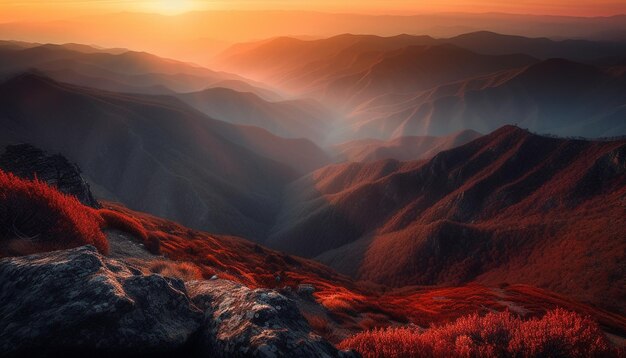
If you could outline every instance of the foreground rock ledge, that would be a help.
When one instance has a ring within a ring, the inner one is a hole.
[[[355,354],[337,351],[330,343],[313,334],[293,301],[271,290],[252,290],[227,280],[195,281],[186,284],[178,279],[142,274],[140,270],[124,262],[103,257],[92,245],[74,249],[0,260],[0,356],[55,356],[60,353],[129,356],[141,355],[162,356],[261,357],[299,356],[314,357],[349,357]]]

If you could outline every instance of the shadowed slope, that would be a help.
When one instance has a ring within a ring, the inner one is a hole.
[[[62,84],[33,74],[24,74],[0,85],[0,120],[4,129],[0,136],[3,143],[28,141],[51,152],[60,152],[80,164],[86,175],[113,197],[132,207],[176,219],[188,225],[208,229],[217,232],[256,237],[262,236],[266,225],[272,221],[281,188],[301,172],[305,172],[324,162],[325,154],[309,141],[281,139],[259,128],[234,126],[205,116],[172,98],[117,94]]]

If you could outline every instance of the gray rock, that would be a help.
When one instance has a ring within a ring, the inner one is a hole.
[[[65,356],[116,357],[157,356],[198,357],[356,357],[355,353],[339,351],[328,342],[313,333],[294,302],[273,290],[261,289],[252,290],[239,284],[221,279],[187,282],[154,274],[145,276],[134,264],[103,257],[91,245],[74,249],[0,260],[0,356]]]
[[[196,305],[206,310],[205,320],[199,340],[207,356],[226,357],[357,357],[356,353],[339,351],[327,341],[312,333],[307,321],[301,314],[294,301],[272,290],[264,289],[250,289],[242,285],[226,280],[215,280],[213,281],[191,281],[186,284],[189,294]]]
[[[315,286],[314,286],[310,284],[299,284],[297,288],[297,292],[298,294],[303,296],[312,297],[313,294],[316,290]]]
[[[6,172],[10,172],[19,177],[31,180],[35,178],[39,179],[56,188],[63,193],[74,196],[83,204],[97,208],[101,206],[94,197],[86,180],[82,177],[80,169],[77,164],[72,163],[63,156],[59,154],[53,155],[49,155],[40,149],[28,144],[20,144],[6,146],[4,153],[0,157],[0,169]]]
[[[75,249],[0,260],[0,352],[9,355],[41,355],[41,351],[52,356],[60,352],[68,352],[151,353],[175,352],[184,349],[193,333],[197,331],[201,323],[203,315],[191,302],[186,293],[184,283],[177,279],[165,278],[159,275],[144,275],[126,264],[101,256],[92,245]]]

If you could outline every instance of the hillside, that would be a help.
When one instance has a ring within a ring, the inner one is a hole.
[[[440,153],[429,161],[400,163],[392,160],[329,166],[300,179],[291,186],[279,220],[266,244],[295,254],[313,257],[357,278],[400,286],[442,284],[455,285],[473,281],[492,284],[507,282],[525,283],[549,289],[586,301],[622,310],[624,276],[614,273],[623,271],[624,239],[620,228],[624,226],[624,199],[626,195],[626,143],[619,141],[606,142],[560,139],[538,136],[512,126],[505,127],[462,146]]]
[[[99,195],[124,202],[130,207],[175,219],[189,226],[253,238],[260,237],[273,218],[283,186],[300,175],[328,163],[327,155],[312,143],[302,139],[283,139],[259,128],[233,125],[209,118],[173,98],[136,95],[125,95],[63,84],[35,74],[23,74],[0,85],[0,124],[4,129],[0,134],[0,144],[28,142],[53,153],[60,152],[81,166],[87,176],[100,190]],[[33,97],[38,99],[37,107],[31,105]]]
[[[338,353],[326,340],[337,342],[370,328],[409,323],[431,328],[425,332],[435,332],[448,321],[465,322],[481,315],[505,311],[509,319],[528,323],[558,314],[567,316],[550,321],[558,332],[540,326],[537,332],[554,335],[553,340],[568,338],[577,346],[590,339],[606,351],[613,350],[603,332],[619,335],[626,333],[626,323],[622,316],[583,304],[550,292],[525,285],[491,287],[473,284],[456,287],[406,287],[399,290],[353,281],[318,263],[280,253],[242,239],[192,230],[173,222],[130,210],[117,204],[106,203],[99,209],[83,206],[76,198],[62,194],[43,182],[26,181],[0,171],[0,176],[5,183],[1,200],[0,221],[6,222],[22,212],[29,212],[30,221],[22,221],[4,234],[0,252],[0,265],[0,276],[20,280],[6,279],[0,294],[0,310],[7,319],[0,323],[1,337],[12,337],[0,341],[4,351],[32,354],[43,346],[54,352],[92,352],[96,341],[99,350],[120,354],[153,351],[159,356],[166,353],[215,352],[263,351],[269,345],[273,351],[305,352],[306,356],[331,356],[350,357],[349,352]],[[487,320],[474,328],[479,336],[498,326]],[[593,335],[568,337],[572,329],[594,329]],[[52,320],[63,328],[63,339],[47,328]],[[81,182],[65,187],[71,192],[85,191]],[[34,330],[11,330],[12,324],[39,328]],[[80,247],[94,240],[95,233],[103,245]],[[22,235],[33,230],[39,232],[37,240]],[[99,322],[98,329],[81,328],[95,320]],[[70,225],[50,225],[50,217]],[[571,328],[571,319],[584,321]],[[38,171],[36,162],[24,163]],[[77,305],[86,306],[84,310],[71,309]],[[24,256],[24,249],[37,254]],[[30,289],[17,289],[22,284]]]

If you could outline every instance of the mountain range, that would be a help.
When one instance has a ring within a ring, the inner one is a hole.
[[[490,132],[505,124],[518,124],[534,131],[566,136],[603,137],[623,133],[624,70],[620,58],[624,58],[626,46],[622,43],[565,40],[561,41],[477,32],[446,39],[405,35],[386,37],[347,34],[319,40],[303,40],[284,38],[234,46],[216,57],[215,66],[270,83],[299,95],[310,96],[343,114],[345,119],[334,126],[331,141],[338,142],[369,137],[386,140],[401,136],[447,135],[463,129]]]
[[[291,184],[279,218],[266,244],[299,255],[312,257],[356,278],[399,286],[444,284],[453,285],[475,281],[483,283],[512,282],[530,283],[581,299],[609,305],[624,296],[620,258],[623,248],[622,231],[626,201],[626,144],[624,140],[597,142],[542,137],[512,126],[507,126],[453,149],[441,152],[429,160],[401,162],[389,159],[366,163],[337,164],[320,169]]]
[[[107,278],[121,282],[175,276],[181,280],[167,280],[168,292],[194,300],[193,305],[212,307],[202,324],[223,329],[242,326],[266,333],[260,322],[279,311],[313,345],[321,344],[334,355],[343,356],[331,345],[361,332],[384,327],[406,326],[414,334],[460,319],[461,326],[495,311],[505,311],[528,323],[559,307],[592,317],[611,340],[622,343],[626,332],[626,236],[626,44],[616,36],[611,41],[569,36],[565,39],[496,34],[497,20],[514,17],[486,14],[468,17],[492,21],[479,32],[453,31],[447,14],[431,25],[447,27],[426,35],[390,35],[282,36],[235,44],[210,60],[212,68],[116,46],[0,41],[0,149],[14,143],[5,158],[0,180],[16,187],[5,186],[0,204],[17,197],[58,213],[59,220],[82,230],[66,240],[63,252],[0,260],[0,267],[7,272],[58,260],[69,266],[87,256],[107,267]],[[0,253],[9,257],[51,238],[36,225],[24,235],[19,226],[46,215],[22,217],[0,209],[1,232],[8,237]],[[561,19],[604,32],[622,28],[599,26],[619,19]],[[412,16],[383,19],[384,28],[411,28]],[[46,167],[31,171],[19,163],[24,156]],[[75,185],[88,207],[55,190],[70,193]],[[219,341],[217,331],[203,332],[198,324],[188,330]],[[361,28],[370,17],[353,15],[351,27]],[[182,18],[198,21],[194,13],[168,18],[170,25]],[[151,17],[120,15],[120,22]],[[76,242],[98,244],[92,248],[74,248]],[[239,337],[231,328],[223,342]],[[216,19],[245,16],[219,13]],[[348,18],[343,15],[332,15],[332,22]],[[205,298],[200,289],[213,290]],[[96,233],[85,239],[81,232]]]

